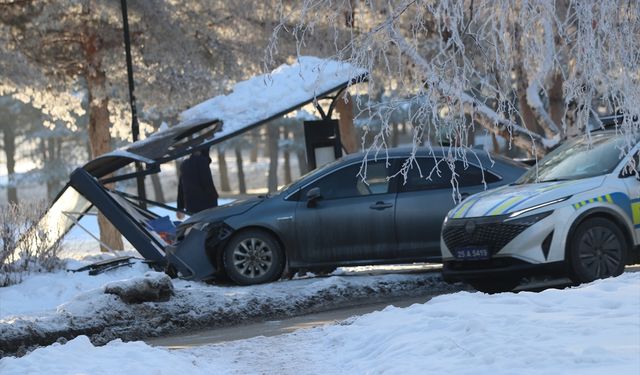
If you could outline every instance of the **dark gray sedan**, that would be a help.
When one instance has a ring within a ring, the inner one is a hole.
[[[300,270],[327,271],[339,266],[346,266],[440,261],[440,231],[443,219],[458,199],[485,189],[511,183],[524,172],[526,166],[503,157],[476,150],[466,152],[466,162],[447,157],[458,150],[446,148],[419,149],[416,159],[409,164],[410,149],[394,149],[376,159],[373,155],[353,154],[313,171],[273,194],[210,209],[192,216],[178,227],[176,244],[166,249],[170,262],[183,277],[203,279],[226,275],[236,283],[246,285],[278,280],[286,269],[290,273]],[[456,178],[452,179],[452,165]]]

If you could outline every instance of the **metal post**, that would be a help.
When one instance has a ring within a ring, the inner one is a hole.
[[[128,79],[128,83],[132,120],[132,133],[133,143],[139,139],[139,126],[137,113],[136,100],[134,93],[134,82],[132,64],[128,18],[127,1],[125,0],[121,0],[123,23],[124,38],[126,55],[126,60]],[[144,174],[138,173],[136,180],[137,184],[138,196],[143,199],[138,203],[141,207],[146,208],[146,204],[143,200],[146,199],[146,194],[144,182]],[[142,167],[140,162],[136,162],[135,165],[136,172],[142,172]]]

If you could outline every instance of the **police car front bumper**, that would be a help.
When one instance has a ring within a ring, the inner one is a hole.
[[[548,258],[553,231],[554,211],[550,210],[518,218],[511,218],[507,215],[481,217],[458,219],[449,219],[443,224],[441,243],[444,266],[443,275],[445,279],[453,281],[487,277],[504,277],[513,275],[526,276],[536,274],[554,274],[562,270],[562,261]],[[532,259],[528,252],[535,252],[537,259]]]

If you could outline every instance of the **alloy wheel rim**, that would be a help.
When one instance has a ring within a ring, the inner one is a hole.
[[[251,278],[258,278],[268,272],[272,265],[273,261],[273,252],[269,246],[262,240],[258,238],[248,238],[238,243],[233,252],[233,263],[238,272],[244,276]]]
[[[587,271],[592,279],[598,279],[613,276],[622,259],[622,245],[620,240],[616,234],[608,228],[599,226],[591,228],[584,233],[579,244],[579,258],[582,268]]]

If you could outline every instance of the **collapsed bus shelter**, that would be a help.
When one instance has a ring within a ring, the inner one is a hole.
[[[151,220],[157,219],[158,215],[146,209],[147,204],[175,210],[175,208],[136,196],[106,185],[128,180],[160,172],[161,165],[224,141],[298,109],[310,103],[314,103],[323,120],[330,120],[336,101],[348,86],[367,80],[367,71],[340,62],[312,57],[300,57],[295,64],[282,66],[267,75],[257,76],[237,84],[229,95],[221,95],[208,100],[182,113],[182,122],[170,128],[157,132],[142,140],[98,157],[72,172],[69,181],[58,195],[34,230],[46,231],[48,240],[51,245],[62,239],[69,230],[94,208],[103,214],[145,259],[163,266],[169,263],[180,263],[181,269],[193,269],[184,265],[194,260],[169,258],[166,251],[170,244],[146,224]],[[195,272],[182,272],[182,276],[189,279],[198,279],[204,276]],[[318,102],[328,100],[330,104],[326,113]],[[131,166],[135,163],[142,165],[141,170],[135,172]]]

